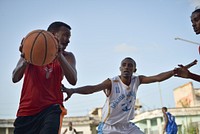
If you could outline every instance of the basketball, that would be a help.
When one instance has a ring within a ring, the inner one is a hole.
[[[58,51],[58,43],[53,34],[47,31],[43,30],[34,30],[27,34],[25,38],[23,39],[22,44],[23,45],[22,49],[22,53],[24,53],[24,58],[29,62],[34,65],[41,66],[51,63],[56,57],[56,55]]]

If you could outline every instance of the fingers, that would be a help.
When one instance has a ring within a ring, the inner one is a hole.
[[[20,44],[19,51],[22,53],[23,46],[21,45]]]
[[[67,94],[67,97],[63,100],[66,101],[72,96],[70,94],[69,96],[67,91],[66,90],[68,89],[63,85],[65,84],[61,84],[61,88],[60,88],[62,92],[66,92]]]
[[[180,67],[185,67],[181,64],[177,65]]]
[[[194,61],[184,66],[187,68],[189,68],[197,64],[197,60],[195,59]]]
[[[22,54],[23,45],[24,37],[21,41],[20,48],[19,46],[19,50]]]
[[[63,100],[66,101],[71,97],[68,96]]]
[[[23,58],[25,58],[25,54],[23,53],[22,53],[19,55]]]
[[[66,87],[62,84],[61,85],[61,91],[64,92],[65,92]]]
[[[178,77],[178,74],[174,74],[174,77]]]
[[[61,91],[63,91],[63,89],[64,85],[62,83],[61,85]]]

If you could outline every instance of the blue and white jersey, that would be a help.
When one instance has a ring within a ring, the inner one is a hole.
[[[129,86],[125,85],[118,76],[115,77],[110,79],[112,84],[112,86],[111,93],[109,97],[107,97],[106,101],[103,107],[102,114],[102,122],[107,123],[105,124],[113,125],[117,123],[126,123],[130,121],[130,120],[134,118],[134,113],[135,111],[134,106],[135,108],[136,95],[138,88],[139,84],[140,84],[138,76],[132,76],[131,82]]]
[[[166,128],[166,132],[170,134],[170,133],[175,132],[177,132],[177,125],[175,121],[175,117],[172,115],[170,114],[172,113],[166,112],[166,114],[168,118],[168,123]]]

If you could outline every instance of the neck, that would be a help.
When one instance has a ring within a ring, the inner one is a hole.
[[[131,82],[131,77],[126,77],[128,78],[120,76],[121,81],[126,85],[129,86]]]

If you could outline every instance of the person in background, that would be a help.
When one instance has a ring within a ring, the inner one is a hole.
[[[24,55],[22,52],[23,43],[20,47],[21,56],[12,74],[12,81],[15,83],[20,81],[24,76],[19,107],[17,113],[17,117],[14,123],[14,134],[56,134],[60,133],[60,129],[62,124],[62,117],[66,114],[66,110],[63,105],[63,92],[60,91],[61,83],[64,77],[71,85],[75,85],[77,81],[76,61],[74,56],[72,52],[64,51],[68,45],[71,34],[71,27],[63,22],[56,21],[50,24],[47,30],[53,34],[58,41],[59,46],[59,50],[56,59],[51,63],[44,66],[36,66],[28,62],[24,59]]]
[[[166,134],[177,134],[178,129],[177,126],[176,122],[175,121],[175,117],[169,112],[167,112],[167,108],[166,107],[162,107],[163,116],[165,124],[164,123],[163,134],[166,132]]]
[[[63,134],[77,134],[77,132],[75,128],[73,128],[73,126],[72,122],[70,122],[68,123],[69,127],[68,129],[66,128]]]

